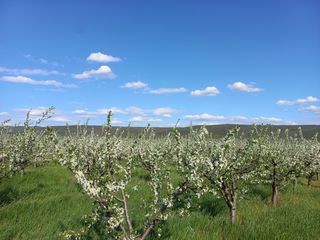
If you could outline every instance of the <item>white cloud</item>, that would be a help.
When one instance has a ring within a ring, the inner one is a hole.
[[[73,78],[80,79],[86,79],[90,78],[94,76],[100,78],[113,78],[114,76],[110,67],[105,65],[104,65],[99,68],[100,69],[94,70],[84,71],[84,72],[79,74],[75,74],[74,73]]]
[[[225,118],[224,116],[218,115],[212,115],[205,113],[204,114],[188,115],[184,116],[184,118],[188,120],[205,121],[224,120]]]
[[[50,86],[59,87],[72,88],[77,87],[76,85],[72,84],[65,84],[55,80],[34,80],[30,78],[22,76],[2,76],[4,77],[0,77],[0,81],[3,81],[15,83],[21,83],[35,85],[39,85]]]
[[[162,119],[158,118],[153,118],[151,117],[146,120],[149,122],[162,122]]]
[[[89,111],[81,109],[74,110],[72,113],[78,115],[80,115],[84,117],[91,117],[99,115],[108,115],[108,114],[111,110],[112,114],[126,114],[126,112],[118,108],[114,107],[110,108],[99,109],[95,111]]]
[[[30,116],[42,116],[42,114],[50,107],[45,107],[39,106],[41,107],[31,108],[18,108],[13,110],[17,112],[22,112],[26,113],[29,112]]]
[[[44,69],[21,69],[11,68],[1,67],[0,65],[0,72],[2,73],[18,75],[57,75],[61,74],[59,72],[54,70],[52,71],[51,71]]]
[[[112,125],[117,124],[124,124],[124,122],[118,119],[114,118],[113,119],[112,117],[111,122]]]
[[[235,90],[247,92],[259,92],[263,91],[263,89],[254,87],[250,84],[248,84],[241,82],[236,82],[232,84],[229,84],[228,87],[233,90]]]
[[[159,108],[153,109],[153,114],[162,116],[168,118],[172,117],[172,113],[173,114],[177,112],[177,110],[169,107],[162,107],[164,108]]]
[[[61,116],[53,116],[47,121],[54,122],[58,122],[62,123],[60,122],[64,123],[71,122],[73,121],[68,118],[69,117]]]
[[[134,89],[147,87],[148,85],[149,84],[139,81],[135,81],[137,82],[128,82],[123,85],[122,88],[134,88]]]
[[[184,118],[188,120],[203,121],[217,121],[221,120],[230,121],[244,121],[248,120],[248,118],[244,116],[229,116],[217,115],[213,115],[205,113],[204,114],[188,115],[184,116]]]
[[[97,111],[98,116],[99,115],[107,115],[111,110],[112,114],[125,114],[126,112],[118,108],[114,107],[111,108],[99,109]]]
[[[188,90],[185,88],[161,88],[157,89],[149,90],[149,93],[154,94],[163,94],[176,93],[180,93],[185,92]]]
[[[84,116],[82,117],[89,117],[94,115],[98,115],[97,114],[96,112],[91,112],[86,110],[80,109],[76,109],[78,110],[74,110],[72,113],[72,114]]]
[[[316,97],[311,96],[307,96],[309,97],[297,99],[292,101],[286,100],[278,100],[276,104],[279,105],[286,105],[290,106],[299,104],[312,103],[316,102],[320,102],[320,99]]]
[[[9,116],[9,113],[5,112],[0,112],[0,116]]]
[[[280,123],[284,120],[283,119],[272,117],[259,117],[252,119],[256,122],[266,123],[270,122],[275,123]]]
[[[313,105],[311,105],[307,107],[303,107],[298,110],[302,111],[311,112],[317,113],[320,113],[320,107]]]
[[[38,120],[43,114],[43,113],[47,111],[49,107],[48,107],[38,106],[40,107],[30,108],[18,108],[13,110],[16,112],[21,112],[25,114],[28,112],[29,112],[31,121],[32,120]],[[65,123],[75,123],[75,121],[71,120],[69,117],[65,116],[63,116],[60,112],[55,109],[49,114],[50,118],[46,120],[46,122]],[[23,120],[25,117],[26,116],[23,116]]]
[[[52,62],[46,59],[42,58],[38,58],[33,56],[29,54],[27,54],[23,56],[30,61],[35,62],[40,62],[42,64],[49,65],[55,67],[63,67],[63,65],[56,62]]]
[[[218,89],[214,86],[209,86],[211,87],[207,87],[203,90],[195,90],[191,92],[191,95],[196,96],[215,96],[220,93]]]
[[[295,122],[288,120],[279,118],[271,117],[256,117],[258,118],[253,118],[252,121],[254,123],[272,124],[275,124],[280,125],[278,124],[292,125],[296,124]]]
[[[249,123],[259,123],[280,124],[295,124],[295,123],[289,120],[272,117],[258,117],[252,118],[244,116],[230,116],[216,115],[212,115],[205,113],[204,114],[188,115],[184,116],[184,119],[194,121],[202,121],[202,123],[207,123],[211,121],[215,121],[210,123],[211,124],[217,124],[222,121],[227,122],[240,122],[248,124]]]
[[[131,118],[130,117],[129,122],[141,122],[145,121],[145,117],[141,116],[136,116]]]
[[[145,114],[145,110],[141,108],[133,106],[129,106],[131,107],[127,107],[125,110],[126,113],[129,114],[136,114],[143,115]]]
[[[118,57],[115,57],[110,55],[104,54],[100,52],[95,52],[97,53],[91,53],[87,58],[88,61],[92,61],[104,63],[111,62],[118,62],[122,60]]]
[[[161,122],[162,120],[163,119],[149,117],[141,116],[136,116],[131,118],[130,117],[129,122]]]

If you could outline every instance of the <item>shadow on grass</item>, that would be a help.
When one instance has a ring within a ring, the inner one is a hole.
[[[209,217],[214,217],[226,209],[226,205],[224,201],[222,199],[214,198],[209,196],[205,196],[204,198],[199,200],[199,204],[201,212],[205,214],[211,216]]]
[[[10,204],[12,202],[13,202],[19,198],[19,192],[15,190],[10,187],[6,187],[6,188],[0,191],[0,206],[2,206]]]
[[[29,196],[36,193],[41,192],[41,190],[45,187],[44,185],[40,183],[35,187],[31,189],[23,191],[18,191],[13,188],[10,186],[6,187],[2,190],[0,192],[0,206],[8,205],[9,204],[15,201],[17,201],[25,197],[25,196]]]
[[[247,195],[248,198],[253,197],[257,197],[263,201],[267,200],[271,195],[270,191],[265,187],[267,186],[252,186],[248,192]]]

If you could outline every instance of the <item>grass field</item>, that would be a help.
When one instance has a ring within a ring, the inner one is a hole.
[[[272,208],[269,203],[271,192],[266,186],[253,187],[245,198],[240,200],[237,219],[237,223],[232,227],[228,222],[228,210],[222,201],[211,196],[203,196],[195,206],[201,206],[192,208],[190,215],[186,217],[173,217],[162,225],[161,239],[197,239],[201,240],[212,239],[320,239],[320,182],[313,182],[313,186],[309,189],[302,180],[294,191],[290,185],[281,194],[281,206],[277,208]],[[71,229],[75,230],[81,228],[81,217],[90,212],[92,205],[91,200],[81,193],[75,179],[68,170],[56,165],[28,169],[25,176],[15,176],[9,179],[5,179],[0,185],[0,239],[59,239],[59,234],[66,229]],[[129,205],[133,213],[133,224],[142,225],[144,213],[140,210],[138,202],[142,201],[141,196],[132,191]],[[139,184],[140,187],[145,187],[143,178],[136,178],[134,184]],[[147,196],[148,190],[142,192]]]

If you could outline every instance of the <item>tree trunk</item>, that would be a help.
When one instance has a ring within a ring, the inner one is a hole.
[[[272,190],[272,203],[274,207],[278,207],[279,205],[279,195],[278,182],[276,174],[276,168],[274,165],[273,169],[273,173]]]
[[[317,181],[319,181],[319,171],[318,173],[317,171],[316,176]]]
[[[296,189],[298,181],[297,177],[295,177],[294,180],[294,191]]]
[[[311,186],[312,177],[310,176],[309,175],[307,179],[309,181],[307,183],[308,187],[312,187]]]
[[[229,209],[230,213],[230,220],[232,224],[234,224],[236,219],[236,207],[235,206],[231,206]]]
[[[237,196],[236,191],[231,198],[231,202],[227,205],[229,205],[230,216],[230,220],[232,224],[234,224],[236,220],[236,206]]]
[[[146,230],[144,232],[140,238],[137,239],[141,240],[145,240],[155,225],[155,221],[151,221],[148,226]]]
[[[272,203],[274,207],[278,207],[279,203],[279,192],[277,184],[273,183],[272,190],[273,190],[272,195]]]

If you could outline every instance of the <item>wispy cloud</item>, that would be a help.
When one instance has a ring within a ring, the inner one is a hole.
[[[48,120],[51,122],[66,123],[70,122],[74,122],[74,121],[67,117],[63,116],[53,116]]]
[[[188,115],[184,116],[184,119],[187,120],[195,121],[205,123],[212,121],[216,121],[211,124],[219,124],[227,122],[239,123],[239,122],[247,124],[255,123],[274,124],[291,124],[289,125],[295,124],[295,122],[288,120],[279,118],[271,117],[255,117],[237,116],[233,116],[213,115],[205,113],[204,114]]]
[[[292,101],[288,100],[279,100],[275,103],[278,105],[286,105],[290,106],[295,105],[309,103],[320,102],[320,99],[316,97],[312,96],[309,96],[305,98],[300,98]]]
[[[30,108],[20,108],[14,109],[15,112],[19,112],[24,113],[24,115],[20,117],[24,118],[26,113],[29,112],[31,121],[32,120],[37,120],[42,116],[44,112],[46,112],[49,107],[38,106],[40,107]],[[46,122],[57,123],[75,123],[76,121],[67,116],[65,116],[55,109],[55,110],[51,112],[50,117]]]
[[[209,86],[202,90],[195,90],[191,92],[191,95],[196,96],[215,96],[220,93],[218,89],[214,86]]]
[[[148,91],[149,93],[154,94],[164,94],[181,93],[189,91],[185,88],[181,87],[182,88],[164,88],[152,89]]]
[[[316,113],[320,113],[320,107],[314,105],[310,105],[310,106],[300,108],[299,111],[312,112]]]
[[[104,54],[100,52],[95,52],[97,53],[92,53],[87,57],[87,61],[93,61],[103,63],[114,62],[118,62],[122,60],[118,57],[116,57],[106,54]]]
[[[159,118],[155,118],[143,116],[136,116],[131,118],[127,121],[132,122],[160,122],[163,120]]]
[[[10,115],[9,113],[5,112],[0,112],[0,116],[2,116],[6,117]]]
[[[79,115],[81,115],[83,117],[91,117],[101,115],[109,115],[107,114],[111,111],[114,114],[124,114],[128,113],[126,112],[125,111],[115,107],[111,107],[113,108],[109,108],[99,109],[95,111],[90,111],[82,109],[78,109],[73,111],[72,114]]]
[[[50,107],[46,107],[40,106],[39,107],[31,108],[18,108],[13,110],[17,112],[22,112],[26,113],[29,112],[30,116],[42,116],[42,114]]]
[[[43,58],[39,58],[29,54],[27,54],[23,56],[25,57],[25,58],[30,61],[34,62],[38,62],[42,64],[48,65],[54,67],[63,67],[63,65],[53,61],[49,61],[49,60]]]
[[[74,73],[73,78],[80,79],[87,79],[92,77],[103,78],[107,78],[111,79],[114,78],[114,75],[110,67],[108,66],[103,65],[98,69],[97,70],[93,70],[85,71],[79,74],[75,74]]]
[[[241,91],[246,92],[259,92],[263,91],[263,89],[255,87],[252,86],[252,84],[248,84],[241,82],[234,82],[236,83],[230,84],[229,83],[228,87],[233,90]]]
[[[179,111],[175,109],[170,107],[163,107],[152,109],[143,109],[135,106],[131,106],[121,109],[122,108],[113,107],[109,108],[99,109],[95,111],[89,111],[85,109],[77,109],[72,112],[72,114],[78,115],[84,117],[92,117],[102,115],[107,115],[111,110],[113,114],[139,115],[137,116],[142,117],[145,119],[149,119],[151,118],[147,116],[150,115],[156,115],[168,118],[173,117],[171,116]]]
[[[248,118],[244,116],[229,116],[217,115],[213,115],[205,113],[204,114],[192,115],[186,115],[184,118],[188,120],[205,121],[213,121],[220,120],[237,121],[243,121],[248,120]]]
[[[123,85],[122,88],[135,88],[133,89],[143,88],[148,86],[148,84],[140,81],[135,81],[137,82],[128,82]]]
[[[125,108],[124,112],[128,114],[132,114],[145,115],[147,110],[143,109],[139,107],[134,106],[130,106],[130,107]]]
[[[279,118],[271,117],[257,117],[253,119],[255,121],[253,122],[262,123],[280,123],[284,122],[284,120]]]
[[[162,107],[164,108],[159,108],[153,109],[153,114],[162,116],[168,118],[172,117],[172,114],[174,114],[178,111],[177,110],[169,107]]]
[[[34,80],[30,78],[23,76],[2,76],[4,77],[0,77],[0,81],[2,81],[14,83],[19,83],[35,85],[53,86],[56,87],[73,88],[77,87],[76,85],[72,84],[65,84],[61,82],[54,80]]]
[[[57,71],[53,70],[54,71],[43,69],[26,69],[8,68],[0,66],[0,73],[12,74],[17,75],[57,75],[61,74]]]

